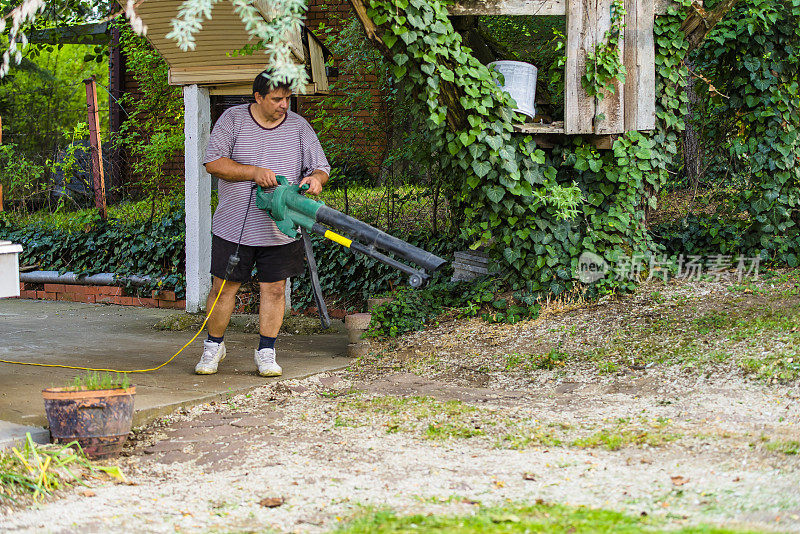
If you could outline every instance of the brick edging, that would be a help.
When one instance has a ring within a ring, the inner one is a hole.
[[[125,296],[122,287],[114,286],[20,282],[20,294],[18,298],[89,303],[97,303],[154,308],[185,309],[186,305],[185,300],[178,300],[174,291],[152,291],[150,297]]]

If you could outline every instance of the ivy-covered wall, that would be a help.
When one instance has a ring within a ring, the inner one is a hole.
[[[376,25],[397,79],[407,79],[416,100],[417,112],[433,135],[435,150],[452,179],[449,185],[458,210],[465,216],[461,234],[475,246],[486,245],[512,288],[527,294],[559,293],[574,285],[578,256],[586,250],[600,255],[612,268],[611,274],[598,282],[594,289],[632,288],[636,279],[615,279],[614,269],[636,254],[647,261],[663,251],[648,229],[648,212],[656,207],[659,192],[680,164],[678,136],[685,127],[688,42],[680,28],[688,2],[677,3],[655,21],[657,129],[648,133],[630,132],[616,140],[611,151],[598,151],[579,138],[565,139],[564,144],[546,153],[530,139],[513,133],[508,97],[497,88],[491,71],[473,57],[451,25],[444,2],[415,0],[369,0],[368,16]],[[798,239],[795,229],[798,185],[797,107],[798,37],[799,0],[745,0],[711,38],[701,55],[717,69],[716,73],[737,96],[718,102],[715,112],[736,115],[729,148],[745,165],[744,180],[749,184],[736,199],[745,238],[737,252],[796,263]],[[604,77],[584,77],[584,84],[602,85],[620,69],[612,64]]]

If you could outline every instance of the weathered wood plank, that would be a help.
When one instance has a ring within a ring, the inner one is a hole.
[[[564,134],[564,123],[560,121],[557,121],[550,124],[534,123],[514,124],[514,130],[516,133],[537,134]]]
[[[624,132],[623,95],[625,85],[615,80],[613,84],[614,92],[606,91],[601,99],[597,97],[594,124],[594,131],[597,135],[620,133]],[[597,0],[598,23],[597,28],[597,39],[599,44],[605,37],[606,32],[610,30],[612,19],[611,11],[613,0]],[[624,54],[624,44],[620,42],[620,53]]]
[[[450,15],[559,15],[563,16],[566,12],[566,0],[491,0],[487,1],[481,0],[461,0],[449,8]]]
[[[322,91],[328,91],[328,83],[325,66],[325,62],[322,47],[311,34],[308,38],[312,77],[313,82],[316,84],[318,89]]]
[[[651,130],[655,128],[655,74],[653,28],[653,0],[625,0],[626,18],[626,25],[624,33],[624,62],[627,72],[624,90],[624,131],[637,130]]]
[[[654,0],[642,0],[640,7],[637,23],[639,27],[639,55],[638,59],[639,69],[638,112],[636,122],[636,129],[642,131],[655,129],[656,124],[655,107],[655,59],[653,27],[654,23]]]
[[[209,94],[212,95],[237,96],[252,96],[252,83],[248,84],[231,83],[233,84],[214,85],[209,87]],[[306,95],[327,94],[327,91],[319,91],[315,83],[308,83],[297,92],[297,94]]]
[[[590,98],[582,87],[581,80],[586,68],[586,54],[595,47],[597,32],[597,17],[596,0],[568,0],[568,9],[566,22],[567,30],[566,60],[565,71],[565,108],[564,113],[566,134],[588,134],[594,131],[593,122],[595,114],[595,105],[594,98]]]
[[[567,11],[567,0],[458,0],[449,9],[449,13],[454,16],[471,15],[546,15],[565,16]],[[655,0],[655,12],[659,14],[666,13],[673,0]]]

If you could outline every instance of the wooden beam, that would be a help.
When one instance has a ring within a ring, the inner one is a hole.
[[[594,133],[599,135],[620,133],[624,132],[624,119],[623,106],[624,84],[615,79],[612,85],[614,91],[605,91],[601,98],[597,97],[594,121]],[[596,0],[598,17],[597,28],[597,35],[598,45],[604,39],[606,32],[610,30],[612,21],[612,8],[613,0]],[[620,43],[619,54],[624,55],[624,35]]]
[[[360,23],[361,23],[367,37],[372,43],[376,45],[383,55],[388,58],[389,56],[389,49],[378,34],[378,28],[372,20],[367,14],[367,9],[362,0],[349,0],[352,7]]]
[[[567,0],[567,35],[565,77],[565,100],[564,113],[566,134],[588,134],[594,132],[595,101],[593,97],[589,97],[582,86],[581,81],[586,69],[586,57],[588,52],[594,49],[597,39],[597,6],[595,0]]]
[[[566,12],[566,0],[492,0],[488,1],[478,0],[460,0],[449,8],[450,15],[557,15],[563,16]]]
[[[564,16],[567,12],[567,0],[458,0],[449,9],[449,13],[454,16],[469,15],[547,15]],[[667,13],[670,6],[676,2],[672,0],[655,0],[655,13],[660,14]]]
[[[95,205],[102,219],[107,220],[106,198],[102,150],[100,135],[99,113],[97,100],[96,81],[94,75],[84,80],[86,90],[87,110],[87,116],[90,134],[92,169],[94,191]]]
[[[564,123],[559,120],[550,124],[534,123],[514,124],[514,132],[532,136],[535,143],[541,148],[551,148],[555,146],[560,146],[564,144]],[[580,136],[596,148],[603,150],[612,149],[614,141],[620,134],[609,134],[599,135],[587,134]]]
[[[252,96],[252,82],[250,83],[236,83],[207,86],[200,86],[205,87],[209,90],[209,94],[213,96],[219,95],[228,96]],[[309,83],[300,89],[296,94],[306,95],[327,94],[327,91],[320,91],[315,83]]]

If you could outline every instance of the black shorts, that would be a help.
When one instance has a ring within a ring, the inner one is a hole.
[[[251,280],[253,267],[257,267],[257,278],[258,282],[270,283],[301,275],[305,273],[305,255],[302,241],[298,240],[289,244],[273,246],[254,246],[240,245],[239,250],[240,262],[229,277],[229,281],[240,282],[247,282]],[[224,278],[229,258],[236,250],[237,244],[212,235],[211,274],[219,278]]]

